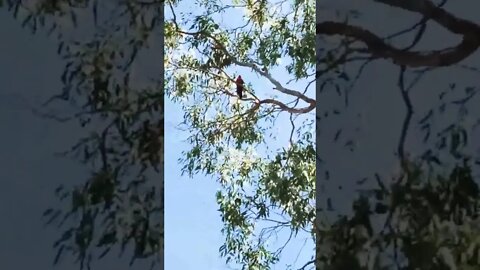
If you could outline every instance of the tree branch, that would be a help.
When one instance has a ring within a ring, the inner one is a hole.
[[[279,101],[274,99],[263,99],[265,100],[261,100],[256,104],[260,105],[263,104],[267,104],[267,103],[276,105],[280,107],[281,109],[290,113],[297,114],[302,114],[307,113],[311,111],[316,108],[316,102],[312,102],[308,107],[300,108],[298,108],[290,107]]]
[[[406,114],[403,123],[400,137],[397,150],[402,168],[406,170],[406,162],[407,162],[405,154],[404,147],[409,127],[413,113],[413,106],[410,99],[408,91],[405,86],[405,67],[401,65],[401,68],[398,80],[398,86],[400,90],[402,98],[405,104],[406,108]]]
[[[462,40],[458,45],[440,50],[424,51],[410,51],[394,47],[388,44],[381,38],[372,32],[363,28],[343,23],[329,21],[316,24],[316,35],[340,35],[352,38],[365,44],[369,53],[378,58],[390,59],[396,64],[401,66],[416,67],[436,67],[453,65],[463,60],[469,56],[480,47],[480,26],[472,22],[457,17],[437,6],[428,0],[374,0],[374,1],[406,10],[422,14],[426,18],[431,19],[448,30],[453,33],[462,35]]]
[[[170,3],[170,9],[172,13],[173,17],[173,22],[178,33],[186,35],[197,36],[202,35],[210,39],[214,42],[214,47],[223,51],[224,54],[230,58],[232,62],[238,66],[247,67],[252,69],[259,74],[267,79],[276,87],[272,88],[285,94],[293,96],[298,98],[310,104],[306,107],[302,108],[296,108],[290,107],[279,101],[274,99],[270,99],[258,100],[254,107],[269,103],[279,106],[283,110],[293,113],[301,114],[311,112],[316,106],[316,100],[309,97],[299,91],[294,90],[286,88],[267,71],[260,68],[252,60],[252,63],[247,63],[239,60],[231,54],[223,44],[216,38],[208,33],[203,31],[193,32],[182,31],[176,20],[176,15],[173,8]]]

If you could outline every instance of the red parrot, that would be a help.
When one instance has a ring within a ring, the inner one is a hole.
[[[236,91],[239,98],[242,99],[242,97],[244,89],[244,82],[241,76],[239,75],[236,80],[235,82],[237,87],[237,90]]]

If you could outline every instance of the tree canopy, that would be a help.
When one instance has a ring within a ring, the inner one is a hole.
[[[356,10],[339,10],[331,6],[322,6],[324,16],[318,16],[316,24],[317,46],[317,99],[328,100],[327,93],[337,92],[339,99],[330,98],[340,116],[355,108],[355,103],[372,88],[373,98],[363,107],[373,107],[375,102],[390,96],[391,103],[375,114],[382,115],[393,124],[383,128],[381,132],[370,132],[376,141],[391,140],[399,170],[384,177],[373,168],[367,176],[357,175],[359,182],[347,184],[358,187],[356,197],[349,201],[352,211],[334,212],[335,204],[319,190],[317,194],[317,269],[478,269],[478,213],[479,192],[476,173],[479,155],[475,150],[476,125],[474,102],[478,88],[465,73],[478,77],[478,69],[473,65],[480,43],[480,24],[458,11],[473,8],[473,3],[453,3],[447,8],[447,1],[413,0],[372,0],[367,5],[371,12]],[[335,168],[329,168],[323,163],[319,166],[317,187],[323,186],[326,181],[339,181],[338,176],[334,176]],[[316,123],[321,127],[329,126],[336,139],[349,127],[343,125],[337,131],[323,114],[329,108],[322,108]],[[405,17],[403,29],[398,28],[398,21],[373,26],[374,14],[390,14],[391,19]],[[404,111],[403,120],[395,122],[396,113],[387,109],[402,103]],[[391,138],[387,129],[398,125],[397,139]],[[317,151],[324,162],[333,153]],[[366,70],[376,67],[380,74],[374,75]],[[378,81],[390,82],[391,87],[384,88]],[[323,145],[324,138],[317,137],[317,147]],[[460,41],[450,45],[454,36],[460,36]],[[363,159],[373,159],[372,154],[366,153]],[[363,89],[356,85],[364,79]],[[346,123],[336,117],[336,123]],[[430,82],[421,84],[430,77]],[[398,73],[391,77],[389,73]]]
[[[300,232],[308,234],[313,245],[315,160],[314,133],[314,111],[316,104],[312,89],[315,76],[315,42],[314,25],[315,11],[313,1],[204,1],[193,1],[190,8],[185,1],[167,1],[165,33],[166,55],[165,59],[167,95],[184,109],[183,129],[189,133],[188,142],[192,147],[181,160],[184,165],[184,172],[192,176],[203,172],[219,182],[221,188],[216,195],[224,226],[225,243],[220,249],[221,255],[243,269],[271,269],[281,257],[285,243],[269,244],[278,232],[283,231],[294,236]],[[241,74],[245,81],[247,96],[240,101],[236,96],[234,83],[236,76]],[[313,255],[310,261],[304,267],[313,267]],[[303,88],[290,87],[293,82]]]

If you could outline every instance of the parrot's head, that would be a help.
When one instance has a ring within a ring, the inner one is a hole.
[[[243,85],[244,83],[244,82],[241,76],[239,74],[237,78],[235,81],[236,84],[239,85]]]

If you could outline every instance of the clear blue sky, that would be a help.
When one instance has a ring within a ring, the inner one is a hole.
[[[181,165],[177,161],[181,156],[181,151],[188,150],[190,146],[181,140],[189,135],[175,128],[183,119],[183,112],[178,104],[173,103],[166,99],[166,119],[165,186],[166,194],[165,233],[166,237],[165,248],[165,269],[198,269],[203,270],[230,269],[219,256],[218,248],[222,245],[224,239],[221,233],[222,224],[215,199],[215,193],[219,187],[214,179],[200,175],[196,176],[192,179],[180,175]],[[309,260],[313,253],[313,243],[309,240],[306,245],[304,240],[310,236],[303,234],[299,234],[284,251],[284,257],[275,269],[286,269],[285,265],[296,262],[293,266],[300,267]],[[229,71],[233,77],[234,72],[240,73],[246,82],[254,85],[256,94],[262,97],[270,97],[271,93],[265,93],[274,87],[265,79],[246,69],[236,68]],[[269,147],[274,148],[287,146],[289,132],[291,127],[288,120],[288,115],[284,114],[277,122],[276,130],[279,139],[268,141]],[[239,10],[228,14],[228,27],[237,26],[244,23]],[[292,78],[284,69],[284,62],[280,69],[271,71],[275,78],[279,79],[281,83],[286,83],[288,79]],[[178,18],[182,12],[194,11],[193,1],[183,1],[182,5],[175,9]],[[304,82],[288,84],[290,88],[303,90],[307,83]],[[314,112],[310,116],[299,117],[298,124],[306,118],[312,119]],[[170,8],[166,8],[166,20],[171,18]],[[314,84],[312,84],[309,95],[314,97]],[[220,18],[224,25],[227,20]],[[279,94],[282,101],[282,95],[275,92],[272,94]]]

